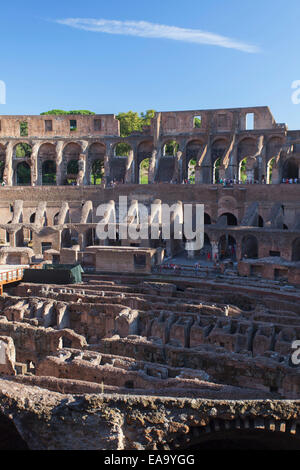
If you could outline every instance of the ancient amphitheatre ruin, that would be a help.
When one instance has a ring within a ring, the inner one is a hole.
[[[0,298],[0,448],[32,449],[183,450],[209,448],[300,448],[300,368],[291,359],[293,342],[300,339],[299,303],[300,281],[300,131],[289,131],[286,125],[276,123],[268,107],[234,109],[157,112],[150,126],[125,138],[120,137],[119,121],[112,115],[72,116],[0,116],[0,156],[1,164],[0,233],[3,294]],[[186,240],[119,240],[99,241],[96,231],[98,205],[105,203],[117,209],[119,196],[126,196],[137,208],[136,217],[128,222],[138,225],[138,203],[204,204],[205,241],[201,251],[186,252]],[[52,265],[82,265],[82,282],[64,283],[58,270],[44,269]],[[34,272],[35,283],[22,278],[9,285],[9,273],[29,266]],[[141,178],[142,162],[148,161],[146,181]],[[248,114],[253,115],[253,127],[246,126]],[[119,154],[120,144],[126,144],[126,155]],[[49,282],[43,281],[46,270]]]

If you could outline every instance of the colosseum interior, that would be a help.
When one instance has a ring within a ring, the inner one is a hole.
[[[2,284],[0,327],[0,449],[184,450],[225,448],[244,449],[300,449],[300,368],[292,359],[294,341],[300,340],[300,183],[300,131],[289,131],[286,125],[276,123],[268,107],[156,113],[149,126],[125,138],[120,137],[120,124],[114,115],[72,116],[0,116],[0,280]],[[183,204],[204,204],[204,244],[201,250],[186,250],[188,239],[164,239],[161,234],[163,219],[158,219],[159,239],[121,239],[118,235],[123,220],[117,219],[117,237],[101,240],[97,237],[98,207],[104,203],[116,213],[122,195],[136,208],[128,223],[139,229],[139,204],[175,204],[179,211]],[[82,282],[64,282],[59,267],[80,265]],[[21,274],[16,281],[9,274],[20,270]]]

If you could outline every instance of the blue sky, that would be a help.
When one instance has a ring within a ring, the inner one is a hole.
[[[16,0],[12,2],[1,2],[1,53],[0,80],[5,81],[7,89],[6,105],[0,103],[0,114],[36,114],[54,108],[67,109],[89,109],[99,113],[117,113],[121,111],[154,109],[162,111],[269,105],[277,122],[287,122],[290,129],[300,129],[300,106],[292,103],[292,82],[300,79],[300,27],[300,0],[250,0],[150,0],[84,0],[53,0],[49,2]],[[201,35],[201,30],[214,36]],[[214,44],[202,44],[203,40]],[[132,35],[127,35],[129,27]]]

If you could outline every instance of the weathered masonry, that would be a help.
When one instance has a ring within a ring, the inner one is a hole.
[[[151,121],[151,125],[144,128],[143,132],[137,132],[125,138],[120,137],[120,124],[114,115],[64,116],[49,115],[35,116],[0,116],[0,180],[9,186],[16,185],[63,185],[67,184],[86,185],[102,184],[117,181],[134,184],[142,182],[167,182],[180,183],[193,174],[193,182],[210,184],[224,178],[272,183],[277,184],[284,178],[298,179],[300,175],[300,131],[288,131],[286,124],[276,123],[268,107],[166,112],[158,112]],[[146,178],[142,178],[142,163],[146,161]]]

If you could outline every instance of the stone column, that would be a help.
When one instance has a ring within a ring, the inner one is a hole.
[[[12,186],[13,182],[13,167],[12,163],[13,159],[13,142],[9,142],[7,145],[6,150],[5,164],[3,176],[3,180],[7,186]]]
[[[110,175],[110,168],[109,159],[109,155],[106,153],[104,156],[104,179],[106,185],[109,181]]]
[[[150,159],[148,177],[148,184],[153,184],[154,182],[155,175],[155,171],[157,159],[157,149],[152,150],[152,154]]]
[[[65,176],[63,173],[63,151],[64,143],[63,141],[59,141],[57,142],[56,151],[56,184],[59,185],[63,185]]]
[[[172,177],[172,181],[175,182],[175,180],[178,184],[180,181],[180,163],[182,160],[182,151],[178,150],[176,154],[175,159],[174,171]]]
[[[40,143],[34,143],[32,147],[32,151],[30,160],[31,174],[31,186],[35,186],[39,183],[38,178],[38,156],[37,158],[39,147],[40,147]]]
[[[128,184],[134,183],[134,166],[135,168],[134,161],[134,151],[130,149],[127,159],[126,171],[125,178],[125,183]]]
[[[16,247],[16,232],[18,231],[14,230],[16,231],[9,231],[9,243],[10,247]]]
[[[85,182],[86,185],[86,155],[83,153],[81,153],[79,157],[78,164],[78,174],[76,180],[78,186],[82,186]]]

